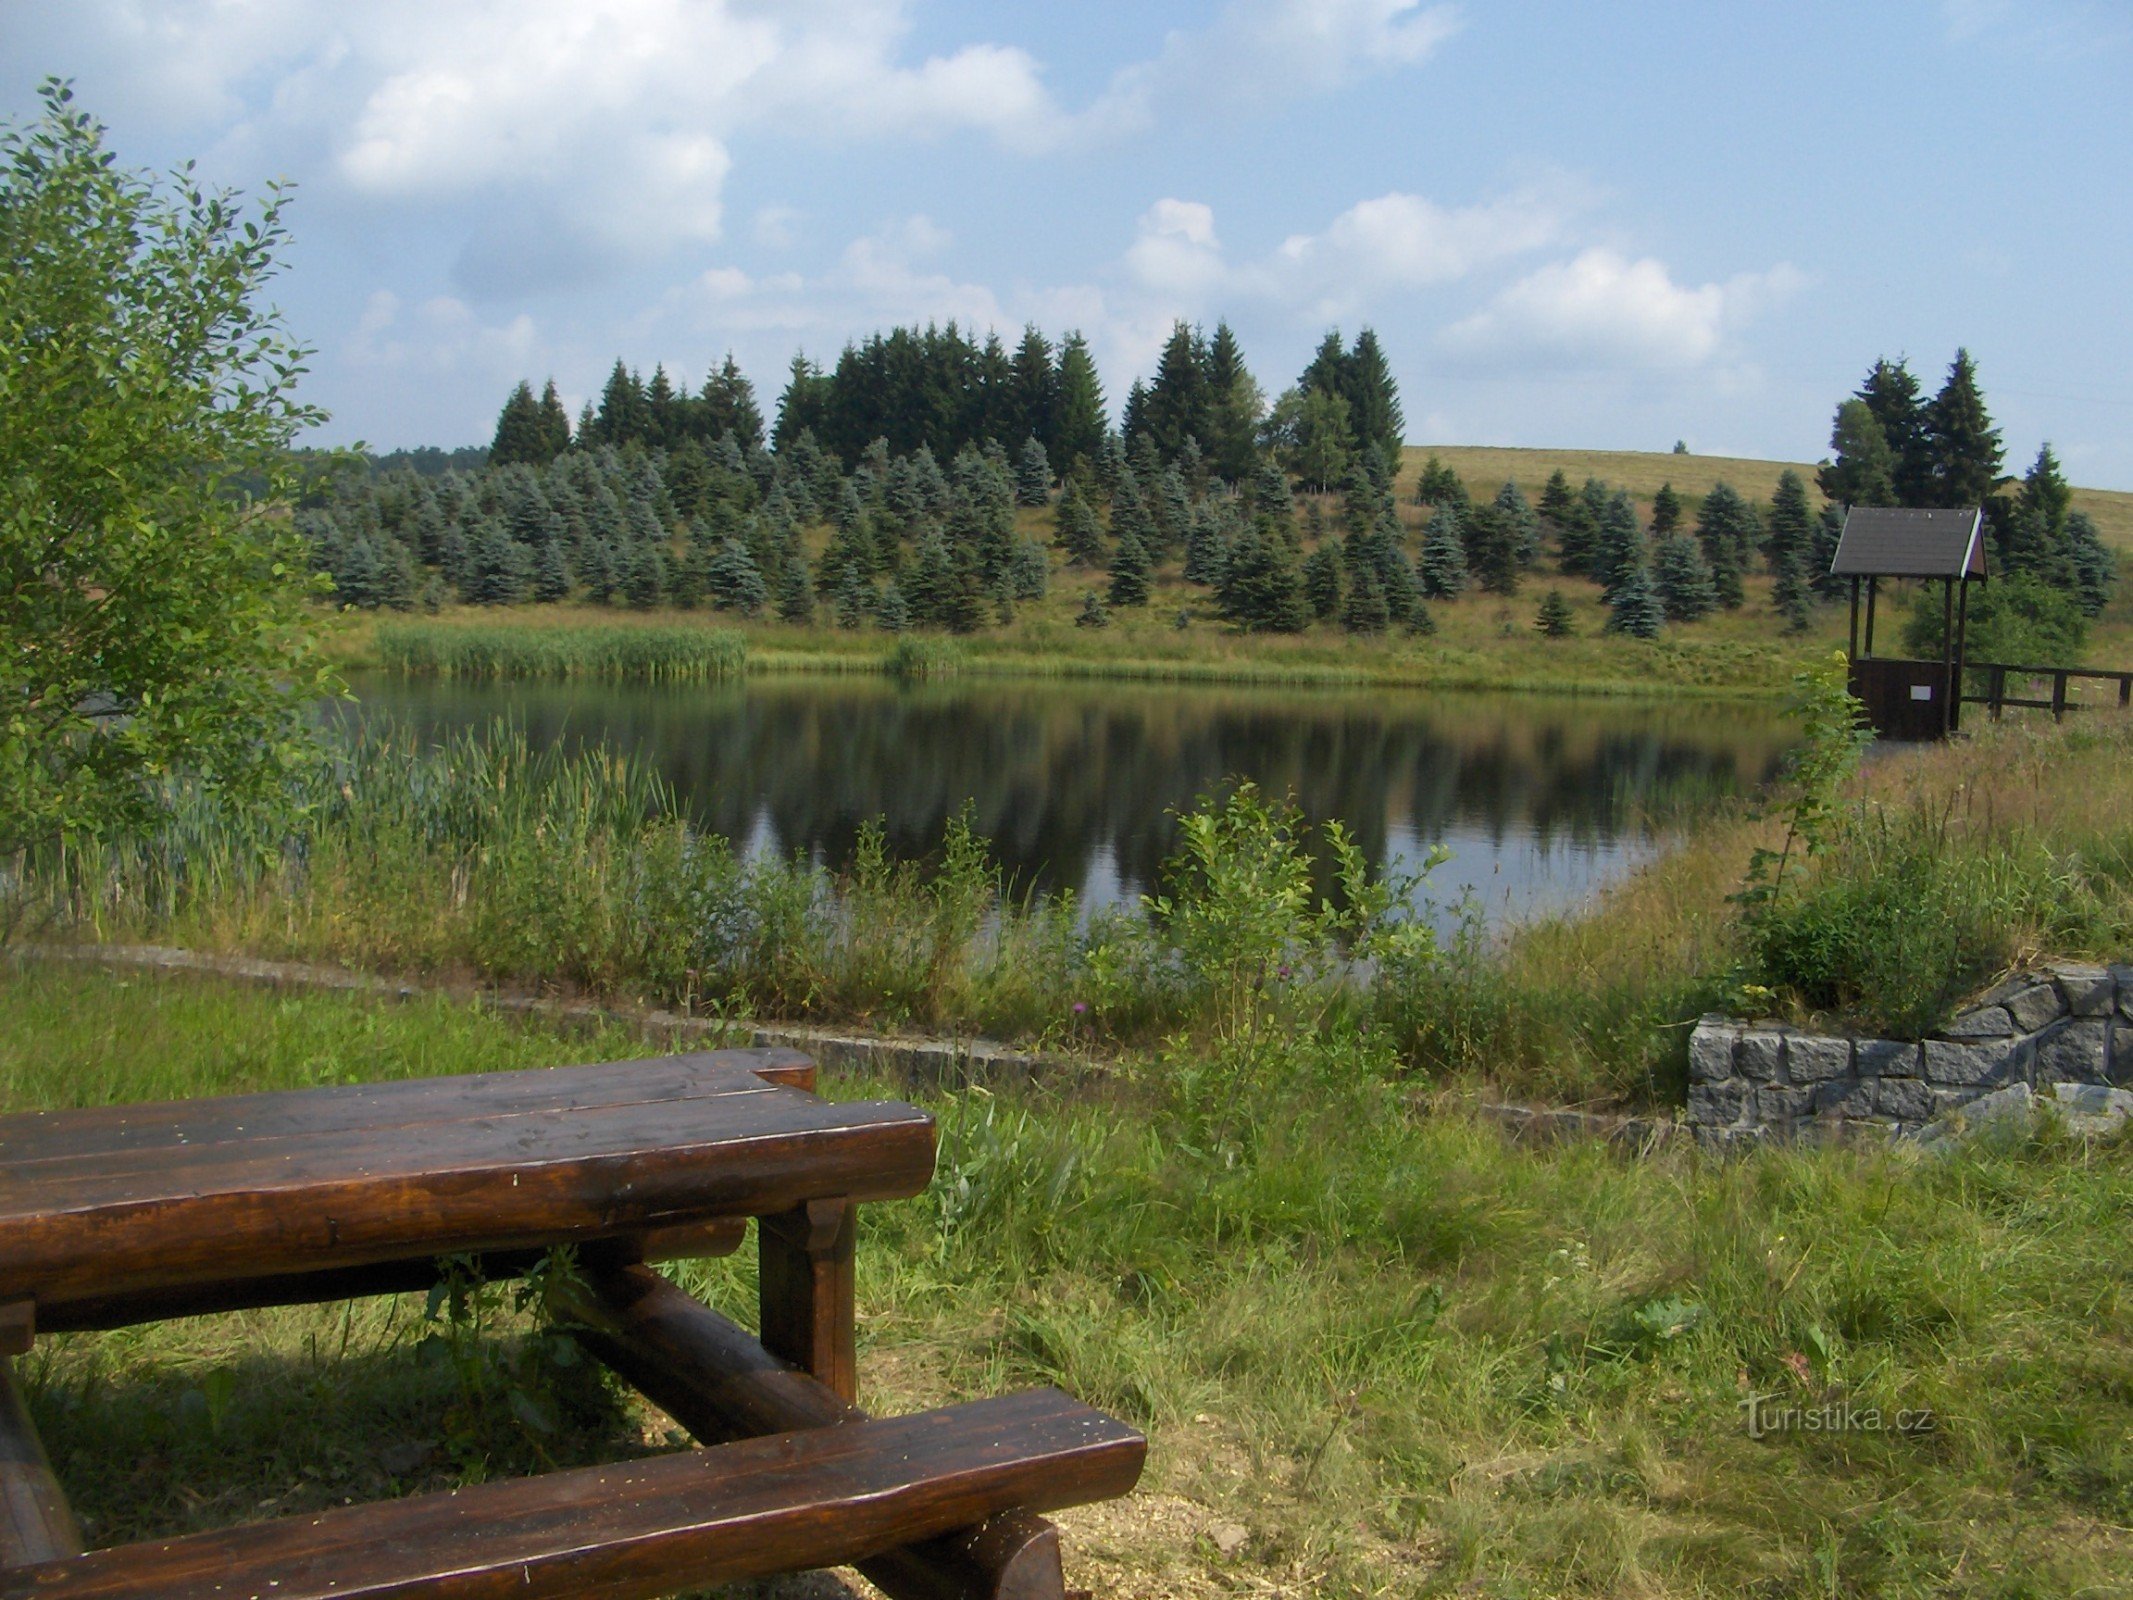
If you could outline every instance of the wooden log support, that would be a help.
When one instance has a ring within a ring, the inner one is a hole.
[[[250,1595],[286,1600],[502,1600],[638,1600],[790,1570],[862,1562],[912,1537],[933,1538],[1023,1504],[1053,1508],[1121,1495],[1137,1480],[1146,1444],[1135,1431],[1054,1390],[1040,1390],[917,1415],[779,1435],[615,1465],[598,1466],[104,1550],[0,1571],[0,1600],[221,1600]]]
[[[84,1548],[73,1514],[56,1479],[14,1377],[12,1361],[0,1360],[0,1569],[77,1555]]]
[[[813,1200],[780,1215],[758,1218],[760,1341],[769,1352],[804,1370],[848,1404],[856,1400],[854,1245],[856,1237],[856,1207],[847,1199]]]
[[[660,1275],[640,1266],[588,1275],[578,1293],[565,1289],[565,1308],[579,1325],[572,1330],[583,1345],[700,1440],[717,1441],[766,1432],[833,1426],[864,1420],[863,1413],[808,1375],[779,1360],[727,1318],[695,1301]],[[1064,1587],[1057,1532],[1050,1523],[1024,1509],[1001,1514],[978,1526],[879,1555],[858,1564],[863,1574],[896,1600],[1059,1600]]]
[[[424,1293],[439,1280],[436,1260],[418,1259],[271,1277],[171,1287],[121,1295],[58,1302],[47,1310],[43,1325],[54,1332],[117,1328],[155,1320],[403,1293]],[[746,1222],[740,1219],[721,1219],[713,1222],[650,1230],[640,1235],[591,1242],[580,1248],[585,1262],[655,1262],[716,1257],[732,1253],[746,1238]],[[544,1250],[485,1252],[474,1258],[479,1275],[490,1282],[524,1275],[547,1256]]]

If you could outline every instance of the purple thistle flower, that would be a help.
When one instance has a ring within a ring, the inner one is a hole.
[[[1078,1000],[1072,1003],[1071,1009],[1072,1013],[1078,1016],[1085,1013],[1088,1009],[1087,1002]]]

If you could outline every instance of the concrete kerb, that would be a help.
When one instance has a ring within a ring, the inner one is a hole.
[[[611,1024],[637,1029],[654,1042],[699,1044],[704,1047],[779,1046],[803,1050],[827,1073],[878,1073],[901,1085],[930,1089],[984,1087],[1042,1080],[1063,1085],[1105,1077],[1104,1066],[1060,1055],[1017,1050],[993,1041],[880,1034],[750,1019],[692,1016],[668,1010],[623,1008],[463,985],[421,985],[325,965],[213,954],[153,945],[36,945],[21,948],[22,956],[119,968],[190,972],[263,985],[361,993],[402,1000],[433,993],[478,1000],[494,1008],[589,1033]]]

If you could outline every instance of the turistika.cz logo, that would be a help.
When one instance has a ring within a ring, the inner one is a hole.
[[[1905,1408],[1890,1412],[1876,1406],[1860,1406],[1848,1401],[1834,1401],[1812,1406],[1787,1401],[1783,1396],[1752,1394],[1739,1401],[1748,1437],[1754,1440],[1781,1433],[1844,1433],[1894,1431],[1901,1434],[1920,1434],[1934,1432],[1938,1422],[1930,1408]]]

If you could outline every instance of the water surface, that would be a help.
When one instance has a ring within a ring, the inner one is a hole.
[[[1659,826],[1766,783],[1793,742],[1792,725],[1772,708],[1724,702],[1659,703],[1394,689],[1336,690],[992,680],[905,683],[880,677],[757,677],[709,686],[471,685],[371,677],[358,681],[359,715],[387,714],[430,732],[516,717],[535,741],[600,742],[642,756],[666,776],[698,821],[753,851],[797,852],[825,866],[845,864],[861,823],[879,819],[895,852],[918,857],[938,848],[946,819],[966,807],[1018,887],[1073,891],[1091,906],[1131,902],[1154,885],[1176,839],[1172,813],[1240,776],[1296,801],[1311,820],[1341,819],[1376,866],[1413,867],[1439,841],[1452,851],[1428,885],[1441,925],[1468,891],[1488,921],[1570,907],[1650,856]]]

